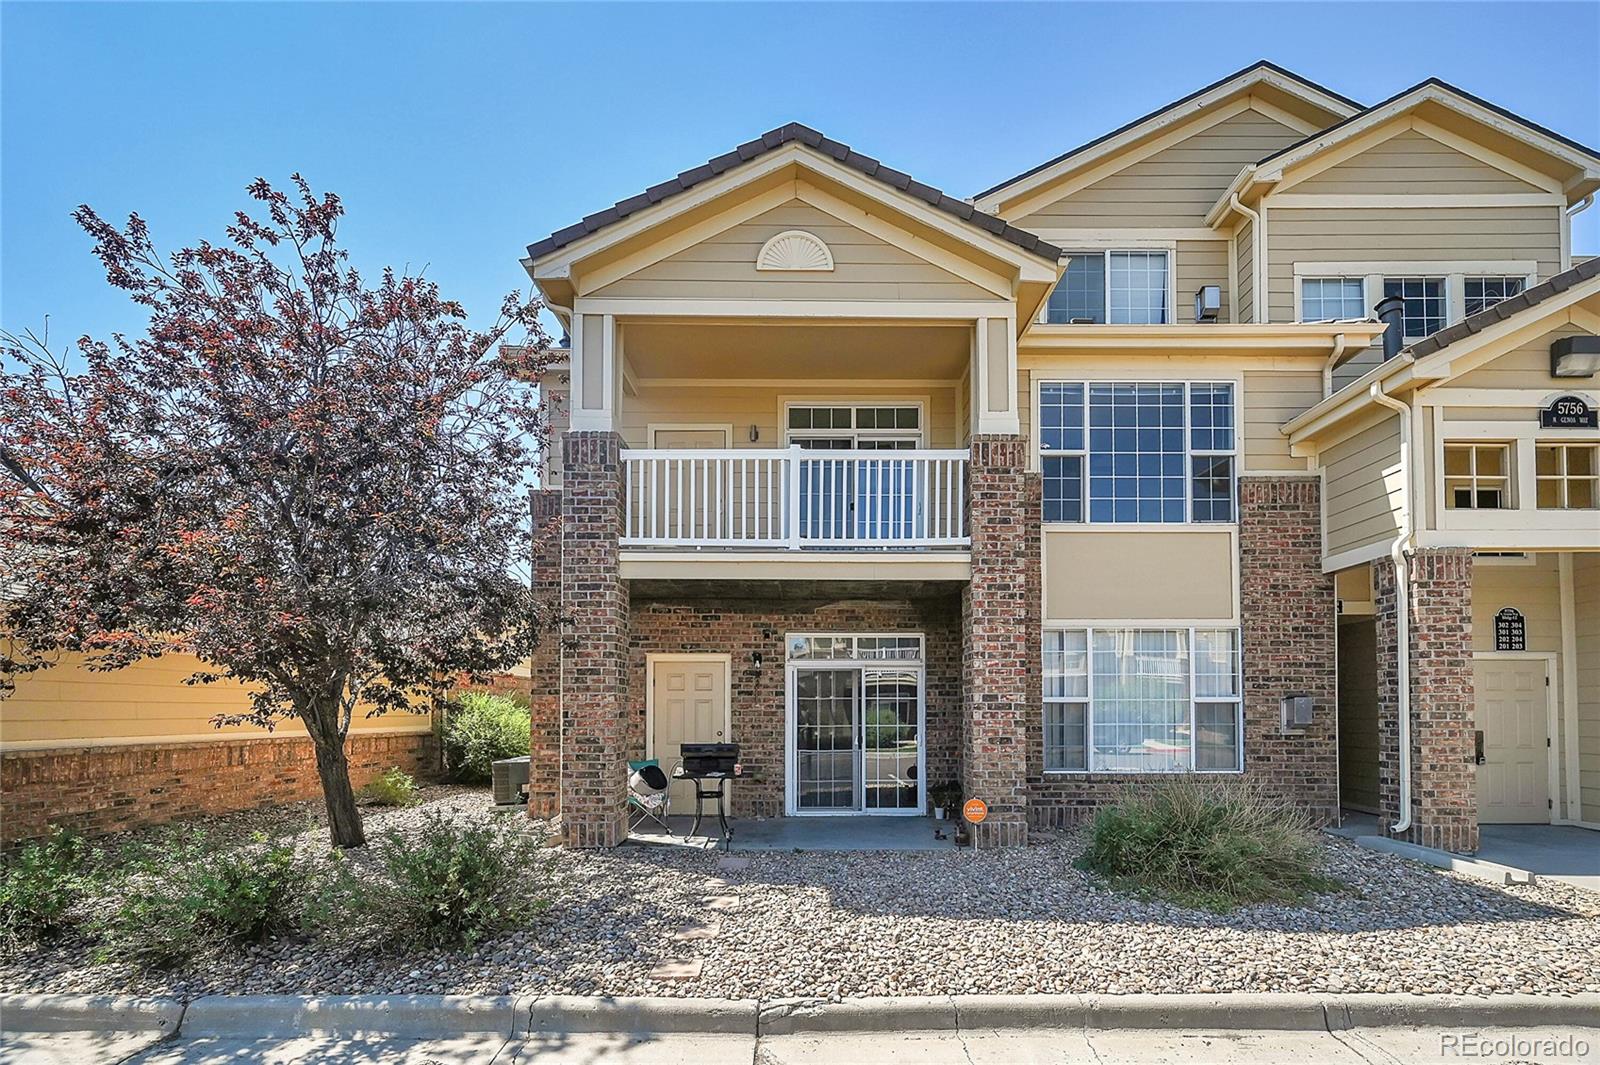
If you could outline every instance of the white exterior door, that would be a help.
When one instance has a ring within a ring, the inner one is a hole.
[[[730,718],[729,685],[730,659],[724,655],[652,656],[649,660],[651,700],[649,756],[658,759],[663,769],[670,774],[680,757],[680,744],[729,742]],[[672,808],[676,814],[692,813],[694,806],[694,788],[691,782],[673,782],[671,796]]]
[[[1482,734],[1482,762],[1477,769],[1479,820],[1483,823],[1550,823],[1552,814],[1549,802],[1549,756],[1547,663],[1541,659],[1478,657],[1474,663],[1477,728]]]

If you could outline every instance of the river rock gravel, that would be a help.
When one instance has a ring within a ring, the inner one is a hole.
[[[0,988],[6,991],[117,992],[191,997],[219,993],[550,993],[754,998],[975,993],[1315,992],[1600,993],[1600,895],[1552,882],[1502,888],[1326,838],[1327,872],[1348,887],[1295,906],[1259,906],[1220,915],[1112,892],[1073,865],[1083,843],[1076,833],[1061,833],[1025,849],[1005,852],[750,853],[740,869],[719,868],[720,852],[632,845],[607,854],[552,850],[551,908],[536,922],[467,951],[379,952],[289,937],[164,973],[91,962],[89,945],[69,937],[0,959]],[[203,819],[215,839],[245,841],[256,831],[294,835],[312,852],[325,837],[312,803]],[[414,827],[427,809],[463,817],[492,816],[480,790],[434,787],[418,808],[367,812],[369,835]],[[652,980],[650,973],[662,960],[701,960],[696,980]],[[673,934],[708,921],[720,925],[712,937],[677,940]],[[153,836],[146,830],[100,844],[103,850]]]

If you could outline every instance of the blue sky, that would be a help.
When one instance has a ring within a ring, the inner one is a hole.
[[[869,5],[227,4],[0,3],[0,326],[16,331],[50,318],[55,339],[139,328],[143,317],[105,282],[69,212],[85,201],[110,218],[141,212],[164,247],[220,236],[256,175],[281,183],[295,170],[343,197],[350,213],[341,233],[362,268],[419,267],[483,319],[507,290],[528,285],[517,261],[527,243],[791,119],[805,122],[952,194],[967,196],[1264,56],[1360,101],[1372,102],[1436,75],[1577,140],[1600,145],[1600,3]],[[1575,226],[1575,250],[1600,252],[1600,207]]]

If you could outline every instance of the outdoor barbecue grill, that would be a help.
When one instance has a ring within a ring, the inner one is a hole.
[[[680,763],[674,771],[674,777],[693,781],[696,801],[694,823],[688,835],[697,836],[702,817],[704,800],[714,798],[717,804],[717,812],[724,847],[731,838],[732,832],[726,817],[725,792],[728,780],[735,777],[740,745],[728,743],[685,743],[680,745]]]

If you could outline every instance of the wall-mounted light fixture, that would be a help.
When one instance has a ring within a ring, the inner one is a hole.
[[[752,423],[749,428],[749,440],[756,443],[759,439],[759,429],[756,424]]]
[[[754,668],[759,670],[763,664],[763,653],[758,650],[751,653],[751,661]]]
[[[1561,338],[1551,344],[1551,376],[1559,378],[1575,378],[1592,377],[1600,372],[1600,335],[1574,335]]]
[[[1282,726],[1286,729],[1302,729],[1312,725],[1314,708],[1312,697],[1306,694],[1292,693],[1283,696],[1281,700]]]

